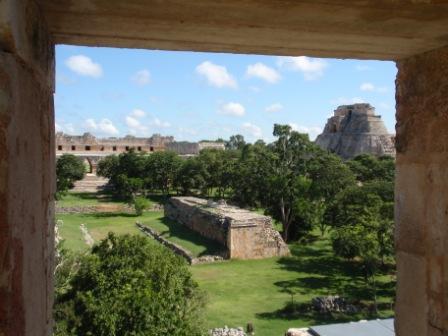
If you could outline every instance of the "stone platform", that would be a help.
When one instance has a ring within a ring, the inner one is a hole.
[[[231,259],[258,259],[279,256],[285,256],[290,254],[288,247],[283,240],[280,235],[273,227],[271,218],[247,210],[232,206],[217,203],[194,197],[172,197],[165,206],[165,216],[182,224],[197,232],[201,235],[217,242],[227,249],[228,253],[227,257]]]

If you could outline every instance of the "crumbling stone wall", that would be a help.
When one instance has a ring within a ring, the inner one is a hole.
[[[54,216],[53,196],[55,191],[54,128],[53,99],[54,86],[54,48],[49,37],[45,20],[37,2],[30,0],[0,0],[0,7],[0,336],[51,335],[53,290]]]
[[[277,231],[272,227],[272,218],[232,206],[228,206],[224,204],[217,204],[206,200],[193,197],[172,197],[165,206],[165,216],[186,226],[202,235],[219,243],[228,250],[228,258],[247,259],[255,259],[268,257],[289,255],[289,249]]]
[[[395,156],[393,136],[389,134],[380,116],[375,114],[375,108],[369,104],[340,105],[334,112],[334,116],[330,117],[327,122],[323,132],[316,139],[316,144],[325,149],[335,153],[346,159],[352,158],[360,154],[366,153],[378,156],[385,155]]]
[[[139,151],[151,152],[165,150],[166,145],[174,141],[174,137],[170,136],[163,136],[156,134],[148,138],[135,137],[130,135],[120,138],[113,137],[105,138],[98,138],[89,133],[85,133],[81,136],[73,135],[68,135],[61,132],[56,133],[56,150],[61,153],[66,152],[104,152],[112,154],[114,153],[118,154],[132,149]]]
[[[396,331],[398,336],[448,336],[448,145],[448,47],[396,62],[398,70],[396,84],[397,117],[396,132],[396,146],[397,150],[395,200],[395,216],[396,230],[395,235],[397,266],[397,274]]]
[[[223,246],[227,247],[227,239],[229,227],[229,224],[223,216],[218,216],[207,207],[207,201],[198,199],[193,197],[173,197],[164,205],[164,213],[166,217],[184,225],[197,232],[204,237],[211,239],[219,243]]]

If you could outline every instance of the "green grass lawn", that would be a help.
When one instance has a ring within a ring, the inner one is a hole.
[[[310,311],[303,311],[292,314],[284,314],[283,307],[292,301],[291,292],[295,303],[309,303],[311,298],[322,295],[338,295],[352,299],[358,299],[367,304],[371,303],[370,294],[366,288],[359,267],[355,267],[353,263],[347,262],[333,256],[328,240],[323,239],[307,245],[291,244],[292,257],[266,259],[262,260],[232,261],[220,263],[193,266],[192,271],[201,288],[207,292],[208,300],[206,319],[208,327],[227,326],[245,326],[249,322],[254,323],[256,335],[282,335],[289,327],[299,327],[367,318],[377,318],[365,312],[351,316],[320,316]],[[381,304],[380,317],[391,317],[390,303],[394,294],[394,285],[390,275],[382,275],[377,279],[378,299]]]
[[[220,245],[213,241],[204,237],[184,226],[173,221],[163,217],[163,214],[159,213],[154,213],[154,215],[145,216],[141,222],[155,230],[165,238],[187,249],[195,256],[214,254],[219,253],[221,249]]]
[[[113,200],[110,196],[104,194],[100,194],[87,192],[70,192],[65,195],[61,197],[61,199],[56,202],[57,206],[62,207],[85,206],[94,206],[107,203],[124,203],[117,201]]]
[[[292,257],[274,258],[259,260],[236,260],[204,265],[191,266],[191,270],[200,287],[207,293],[208,300],[205,319],[208,327],[237,326],[245,327],[248,322],[253,322],[257,336],[283,335],[288,328],[371,318],[377,318],[365,312],[350,316],[319,316],[307,310],[300,310],[295,313],[285,313],[284,308],[293,298],[295,303],[308,303],[312,297],[323,295],[339,295],[349,299],[359,300],[366,304],[371,304],[371,294],[365,284],[361,268],[354,263],[334,257],[329,240],[325,238],[320,238],[312,242],[291,244]],[[146,212],[141,216],[123,213],[60,214],[55,217],[64,221],[60,230],[67,248],[85,252],[88,248],[83,240],[79,226],[83,222],[96,242],[101,239],[110,231],[120,234],[125,233],[140,233],[134,223],[138,221],[156,230],[168,239],[186,248],[196,256],[215,253],[219,246],[185,227],[162,217],[164,212]],[[382,274],[377,280],[377,293],[380,304],[380,317],[392,316],[390,304],[394,295],[394,283],[391,275]],[[92,206],[102,201],[91,195],[68,194],[63,200],[67,206],[84,205],[88,201]]]
[[[80,224],[85,224],[91,236],[96,242],[106,237],[109,231],[119,234],[139,234],[140,232],[134,223],[137,221],[144,221],[145,219],[155,215],[152,213],[145,213],[141,216],[125,213],[87,213],[83,214],[57,214],[55,218],[62,220],[63,224],[60,228],[60,233],[65,242],[65,247],[75,251],[86,251],[88,248],[83,239],[80,228]],[[156,214],[161,217],[161,211]]]

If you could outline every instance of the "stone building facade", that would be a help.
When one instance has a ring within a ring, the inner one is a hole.
[[[366,102],[361,104],[345,105],[340,106],[334,111],[334,115],[329,118],[324,129],[323,133],[316,138],[316,144],[322,148],[330,151],[346,159],[352,158],[360,154],[372,154],[376,156],[389,155],[395,157],[394,135],[389,134],[380,116],[375,114],[375,108]]]
[[[85,133],[82,135],[69,135],[59,132],[55,135],[56,142],[55,146],[56,150],[56,157],[66,154],[72,154],[79,157],[84,160],[89,169],[89,173],[96,173],[97,164],[104,157],[110,155],[123,153],[132,150],[139,152],[149,153],[168,150],[174,151],[179,155],[186,157],[196,155],[203,149],[211,148],[225,150],[224,143],[209,141],[195,142],[175,141],[173,136],[163,136],[159,134],[155,134],[147,138],[130,136],[120,137],[98,138],[89,133]]]
[[[240,208],[217,203],[194,197],[172,197],[165,206],[165,216],[182,224],[197,232],[201,235],[217,242],[223,246],[227,251],[227,257],[231,259],[255,259],[266,258],[276,256],[285,256],[290,254],[288,247],[279,234],[273,227],[271,218]]]
[[[130,135],[120,138],[115,137],[103,138],[98,138],[89,133],[85,133],[81,136],[73,135],[68,135],[61,132],[56,133],[56,149],[57,153],[86,152],[101,152],[111,154],[117,154],[125,152],[131,149],[138,151],[152,152],[165,150],[167,144],[174,142],[174,137],[170,136],[163,136],[156,134],[148,138],[130,136]]]

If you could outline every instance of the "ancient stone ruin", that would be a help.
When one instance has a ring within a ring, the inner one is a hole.
[[[334,116],[329,118],[322,134],[317,137],[315,142],[322,148],[330,151],[346,159],[352,158],[360,154],[372,154],[376,156],[389,155],[395,157],[394,137],[389,134],[380,116],[375,114],[375,108],[369,104],[363,103],[364,104],[343,105],[338,107],[334,112]]]
[[[226,205],[224,201],[217,203],[194,197],[172,197],[165,206],[165,216],[182,224],[197,232],[201,235],[217,242],[223,246],[227,251],[227,257],[231,259],[257,259],[278,256],[285,256],[290,254],[288,247],[279,234],[273,227],[271,218],[243,209],[233,206]]]

